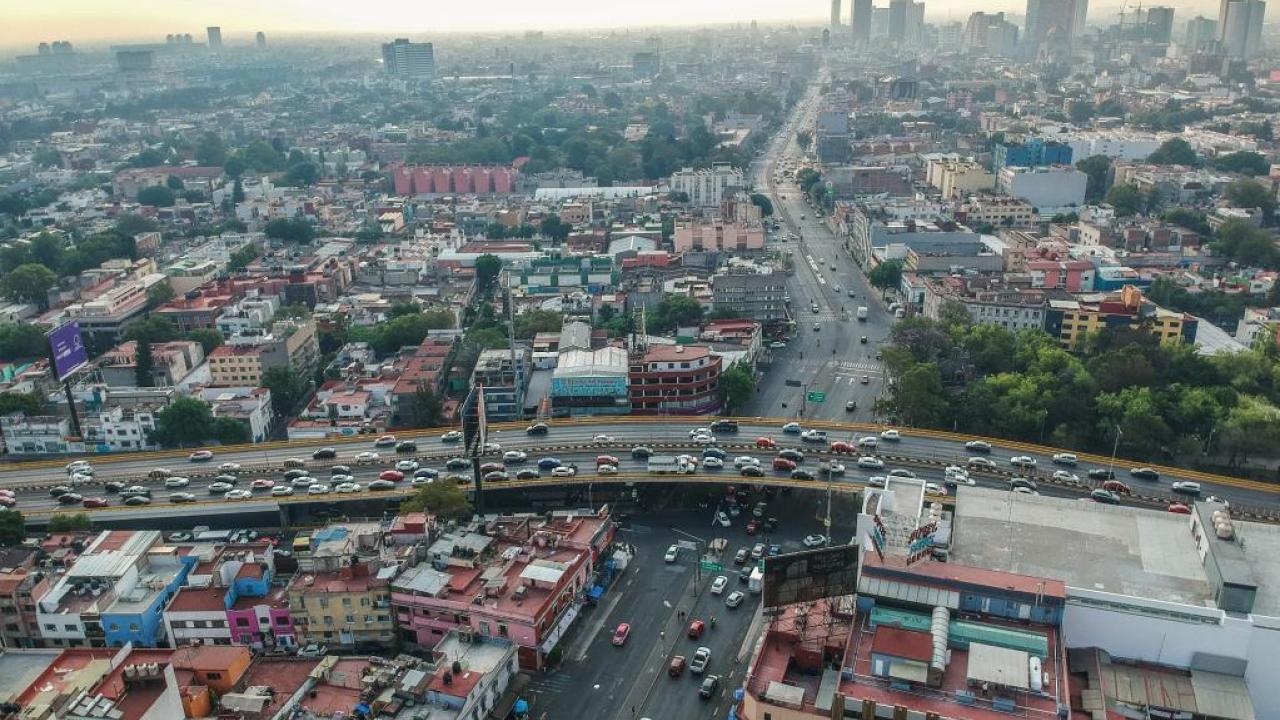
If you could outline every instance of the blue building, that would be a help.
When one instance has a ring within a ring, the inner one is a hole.
[[[1032,167],[1054,165],[1067,165],[1072,163],[1073,153],[1070,146],[1063,143],[1036,138],[1020,143],[1001,143],[996,145],[993,151],[993,172],[997,174],[1006,166],[1021,167]]]

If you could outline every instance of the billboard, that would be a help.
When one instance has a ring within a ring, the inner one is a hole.
[[[765,558],[763,572],[763,607],[776,608],[788,605],[856,593],[859,564],[859,547],[855,544],[808,550]]]
[[[87,351],[82,339],[78,323],[74,322],[69,322],[49,332],[47,336],[51,345],[55,372],[59,380],[63,379],[86,364],[88,360]]]

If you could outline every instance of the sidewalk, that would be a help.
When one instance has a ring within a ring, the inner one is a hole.
[[[710,582],[711,574],[704,574],[699,581],[696,574],[691,574],[690,579],[682,590],[679,601],[671,608],[671,612],[661,631],[661,642],[650,651],[643,664],[644,674],[648,676],[633,685],[625,700],[614,714],[614,720],[634,720],[633,708],[638,712],[647,702],[659,677],[665,677],[667,665],[675,651],[677,639],[681,637],[685,627],[685,620],[681,619],[680,611],[684,611],[686,617],[690,615],[704,585]],[[689,593],[692,585],[698,592]]]

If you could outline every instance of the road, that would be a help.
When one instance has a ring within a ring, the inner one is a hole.
[[[795,140],[795,130],[811,125],[818,106],[817,84],[793,110],[792,118],[752,170],[755,187],[766,188],[783,228],[776,236],[780,249],[791,254],[795,271],[788,284],[796,333],[785,349],[777,350],[751,411],[755,415],[871,421],[874,401],[883,392],[887,378],[877,356],[892,327],[893,317],[844,248],[844,241],[836,237],[805,201],[803,193],[792,180],[780,177],[785,164],[795,169],[805,156]],[[867,320],[858,322],[856,310],[861,306],[869,308]],[[824,402],[808,402],[810,392],[822,393]],[[846,411],[846,402],[856,402],[856,411]]]

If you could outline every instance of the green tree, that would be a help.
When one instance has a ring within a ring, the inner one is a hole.
[[[1111,161],[1109,157],[1104,155],[1095,155],[1077,162],[1076,167],[1087,175],[1086,199],[1092,203],[1102,199],[1105,195],[1108,187],[1111,168]]]
[[[57,513],[50,517],[48,528],[49,532],[54,533],[60,533],[86,531],[92,529],[92,523],[88,514],[82,512],[80,513]]]
[[[517,315],[515,319],[515,336],[520,339],[529,339],[542,332],[557,332],[563,327],[563,315],[555,311],[534,309]]]
[[[241,156],[229,156],[223,164],[224,171],[227,176],[239,181],[244,173],[248,168],[246,161]],[[243,195],[242,189],[240,194]]]
[[[231,253],[227,267],[229,271],[233,272],[245,269],[252,262],[260,256],[260,252],[254,244],[248,243],[239,248]]]
[[[166,187],[176,192],[184,189],[185,185],[184,181],[180,178],[174,175],[169,175],[166,179]]]
[[[471,511],[471,505],[461,487],[455,483],[438,480],[421,487],[416,493],[402,502],[399,509],[402,513],[415,512],[424,512],[436,516],[439,520],[459,519],[468,516]]]
[[[893,402],[904,424],[925,427],[939,424],[948,415],[949,403],[941,382],[938,366],[933,363],[921,363],[910,368],[898,378],[893,391]]]
[[[686,295],[664,295],[651,314],[648,323],[651,330],[663,332],[678,328],[699,325],[704,317],[704,309],[702,305]]]
[[[495,255],[486,253],[478,257],[475,262],[475,269],[476,281],[479,292],[486,295],[495,288],[498,277],[502,269],[502,260]]]
[[[290,417],[310,389],[308,381],[290,368],[281,366],[268,369],[262,375],[262,385],[271,391],[273,411],[279,416],[284,417]]]
[[[212,437],[224,445],[233,445],[246,444],[252,441],[250,429],[247,422],[236,418],[228,417],[218,417],[213,419],[212,428]]]
[[[1130,184],[1114,185],[1106,195],[1106,202],[1114,207],[1117,217],[1128,217],[1139,213],[1145,210],[1145,197],[1143,193],[1136,185]]]
[[[1146,159],[1149,163],[1161,165],[1179,165],[1196,166],[1200,165],[1200,159],[1194,148],[1184,139],[1176,137],[1167,140]]]
[[[1068,115],[1072,122],[1077,125],[1084,125],[1095,116],[1095,107],[1092,102],[1085,100],[1075,100],[1070,103]]]
[[[1269,174],[1270,165],[1265,156],[1254,152],[1240,151],[1217,157],[1213,162],[1215,168],[1222,171],[1239,173],[1249,176],[1256,176]]]
[[[867,274],[868,281],[874,286],[884,290],[900,286],[902,278],[903,265],[901,261],[895,260],[887,260],[879,264]]]
[[[542,235],[559,243],[565,242],[572,229],[572,226],[564,223],[556,216],[552,215],[541,220],[539,227],[539,231]]]
[[[1099,435],[1113,437],[1117,425],[1121,432],[1121,446],[1143,457],[1149,457],[1155,454],[1168,443],[1173,434],[1161,411],[1158,393],[1149,387],[1124,388],[1115,393],[1099,393],[1096,399]]]
[[[149,186],[138,191],[136,199],[141,204],[156,207],[170,207],[174,205],[176,199],[173,190],[164,186]]]
[[[0,545],[7,546],[14,546],[20,544],[26,537],[25,519],[20,511],[4,509],[0,511]]]
[[[312,162],[302,162],[302,163],[291,165],[285,173],[284,184],[296,187],[307,187],[313,185],[320,178],[320,171],[317,165]]]
[[[0,278],[0,293],[13,302],[33,303],[43,310],[48,308],[48,293],[58,280],[56,274],[43,265],[30,263],[19,266]]]
[[[1233,182],[1224,189],[1223,196],[1232,206],[1239,208],[1260,208],[1264,215],[1264,223],[1271,224],[1276,207],[1276,201],[1274,193],[1255,180],[1248,179]]]
[[[204,167],[210,167],[223,166],[227,159],[226,149],[221,137],[216,133],[211,131],[203,134],[195,147],[194,155],[197,165]]]
[[[41,168],[57,167],[61,166],[62,162],[61,152],[54,148],[46,147],[40,147],[33,152],[32,157],[32,162]]]
[[[285,168],[285,156],[271,144],[261,140],[254,140],[238,154],[246,169],[264,173],[275,172]]]
[[[306,220],[278,218],[268,222],[264,227],[263,231],[267,237],[281,240],[286,242],[305,243],[310,242],[314,236],[314,229]]]
[[[602,304],[597,310],[596,314],[599,325],[605,325],[615,318],[617,314],[617,310],[610,304]]]
[[[10,361],[24,359],[48,357],[48,344],[42,329],[36,325],[22,324],[0,326],[0,360]]]
[[[773,206],[771,201],[766,195],[759,193],[753,193],[750,197],[753,204],[760,208],[762,216],[767,217],[773,215]]]
[[[807,150],[812,141],[812,133],[806,130],[801,130],[796,133],[796,141],[798,146],[803,150]]]
[[[420,387],[413,395],[410,406],[410,426],[416,428],[427,428],[441,425],[443,416],[443,406],[439,397],[430,389],[426,387]]]
[[[52,270],[60,267],[65,251],[62,239],[47,232],[42,232],[29,242],[28,255],[31,262],[41,265]]]
[[[162,282],[154,285],[147,290],[147,305],[149,311],[173,300],[176,296],[176,292],[168,282]]]
[[[6,415],[16,412],[21,412],[28,416],[33,416],[39,413],[41,406],[39,398],[32,394],[11,391],[0,393],[0,415]]]
[[[205,444],[213,435],[213,419],[210,404],[191,397],[180,397],[155,414],[156,429],[149,435],[152,442],[168,447],[179,447]]]
[[[224,339],[221,333],[217,330],[213,328],[196,328],[186,332],[186,340],[200,343],[205,354],[207,355],[224,343]]]
[[[1161,213],[1161,220],[1168,223],[1190,230],[1206,237],[1211,234],[1211,230],[1203,213],[1185,207],[1176,207]]]
[[[160,227],[156,220],[144,216],[132,213],[126,213],[118,218],[113,227],[116,233],[124,237],[132,237],[141,233],[158,231]]]
[[[1240,219],[1230,219],[1218,228],[1216,241],[1213,245],[1214,252],[1229,258],[1242,265],[1270,268],[1280,265],[1280,255],[1276,248],[1274,240],[1269,233],[1254,226],[1250,222]]]
[[[750,369],[739,363],[735,363],[727,370],[721,374],[719,387],[721,396],[726,412],[730,414],[740,410],[748,405],[755,392],[755,380]]]

